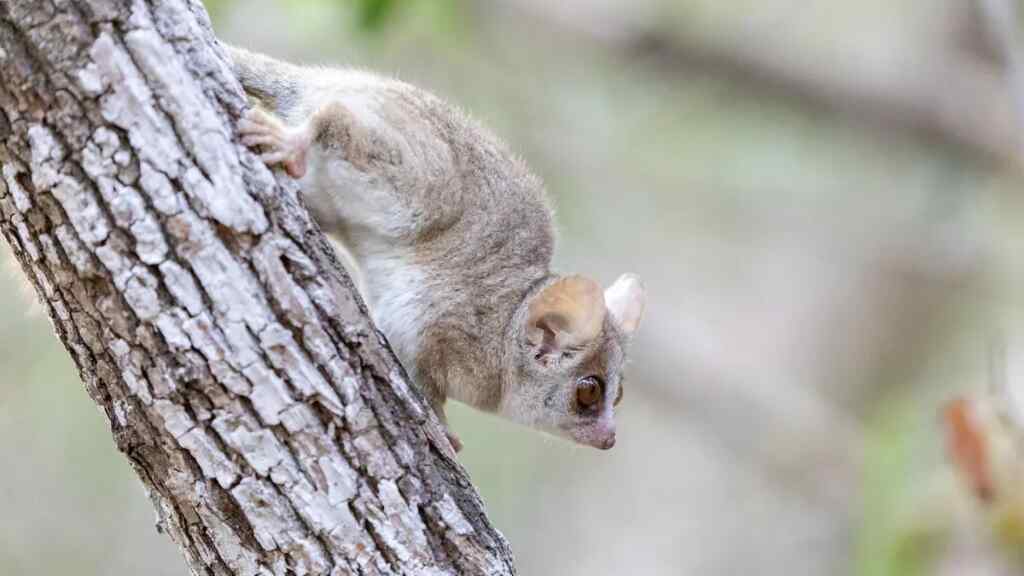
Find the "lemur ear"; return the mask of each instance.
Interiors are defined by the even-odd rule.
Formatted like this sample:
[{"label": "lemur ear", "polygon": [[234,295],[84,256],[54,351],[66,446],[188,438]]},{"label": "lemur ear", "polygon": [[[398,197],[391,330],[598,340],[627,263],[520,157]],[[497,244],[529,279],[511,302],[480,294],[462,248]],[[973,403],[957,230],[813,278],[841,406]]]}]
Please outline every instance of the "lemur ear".
[{"label": "lemur ear", "polygon": [[619,326],[627,336],[631,336],[636,332],[642,318],[646,300],[646,294],[642,282],[635,274],[622,274],[604,293],[604,300],[608,309]]},{"label": "lemur ear", "polygon": [[530,344],[539,348],[541,356],[557,351],[589,342],[599,335],[603,325],[606,309],[600,285],[594,281],[580,276],[570,276],[561,279],[546,288],[533,298],[529,306],[527,325],[527,338]]}]

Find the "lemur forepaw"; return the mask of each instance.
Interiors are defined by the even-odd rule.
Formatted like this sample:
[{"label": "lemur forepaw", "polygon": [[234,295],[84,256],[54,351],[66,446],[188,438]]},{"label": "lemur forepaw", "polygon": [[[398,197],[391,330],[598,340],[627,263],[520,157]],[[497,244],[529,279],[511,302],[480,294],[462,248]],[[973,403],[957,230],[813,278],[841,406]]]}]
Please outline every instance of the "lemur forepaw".
[{"label": "lemur forepaw", "polygon": [[290,176],[297,179],[301,178],[306,172],[306,156],[310,143],[305,130],[289,128],[276,117],[259,108],[251,108],[244,113],[243,118],[239,121],[238,128],[243,144],[251,148],[260,147],[260,158],[269,166],[281,164]]}]

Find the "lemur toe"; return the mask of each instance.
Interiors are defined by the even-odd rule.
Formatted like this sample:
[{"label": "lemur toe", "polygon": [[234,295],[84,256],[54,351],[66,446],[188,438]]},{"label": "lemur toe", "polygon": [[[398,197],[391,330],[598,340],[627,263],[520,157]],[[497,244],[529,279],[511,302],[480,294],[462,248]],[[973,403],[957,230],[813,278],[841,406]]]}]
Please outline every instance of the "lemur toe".
[{"label": "lemur toe", "polygon": [[263,153],[259,155],[260,159],[265,163],[269,165],[274,165],[285,162],[289,158],[289,154],[285,151],[278,149],[274,149],[274,150]]},{"label": "lemur toe", "polygon": [[252,147],[262,145],[268,145],[276,143],[277,139],[268,134],[256,133],[258,134],[245,134],[242,138],[242,142],[245,146]]},{"label": "lemur toe", "polygon": [[242,118],[239,123],[240,128],[247,126],[255,130],[266,129],[274,126],[279,123],[275,118],[265,111],[258,107],[252,107],[245,111]]}]

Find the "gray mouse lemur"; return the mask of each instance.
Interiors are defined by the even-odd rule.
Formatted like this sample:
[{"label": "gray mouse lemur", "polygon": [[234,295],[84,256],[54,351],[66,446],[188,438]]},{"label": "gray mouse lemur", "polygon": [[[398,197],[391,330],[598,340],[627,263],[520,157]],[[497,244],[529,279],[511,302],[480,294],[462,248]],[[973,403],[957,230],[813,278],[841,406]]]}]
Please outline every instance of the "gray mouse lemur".
[{"label": "gray mouse lemur", "polygon": [[[255,105],[238,124],[243,143],[260,151],[265,163],[281,166],[300,183],[306,203],[321,226],[347,248],[360,268],[372,317],[445,425],[444,406],[447,397],[580,443],[608,450],[615,442],[614,408],[622,398],[622,373],[628,342],[638,328],[645,302],[644,288],[634,275],[623,275],[605,291],[593,280],[580,276],[560,276],[549,269],[554,245],[552,216],[541,181],[493,135],[450,104],[414,86],[358,70],[299,67],[233,47],[227,47],[236,74]],[[449,429],[448,436],[457,451],[462,445]]]}]

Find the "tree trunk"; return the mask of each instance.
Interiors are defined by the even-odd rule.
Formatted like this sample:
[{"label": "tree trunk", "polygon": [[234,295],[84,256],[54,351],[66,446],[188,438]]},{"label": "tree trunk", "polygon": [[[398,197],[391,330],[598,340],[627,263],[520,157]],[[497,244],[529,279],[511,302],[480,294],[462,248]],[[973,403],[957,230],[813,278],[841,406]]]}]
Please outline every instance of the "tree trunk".
[{"label": "tree trunk", "polygon": [[238,144],[233,126],[246,101],[213,36],[206,13],[196,0],[0,0],[0,229],[38,293],[90,393],[108,416],[115,441],[142,479],[158,512],[158,526],[179,544],[194,574],[513,574],[508,544],[487,520],[478,495],[454,457],[438,423],[366,315],[366,310],[329,245],[299,202],[295,186],[277,182],[255,156]]}]

